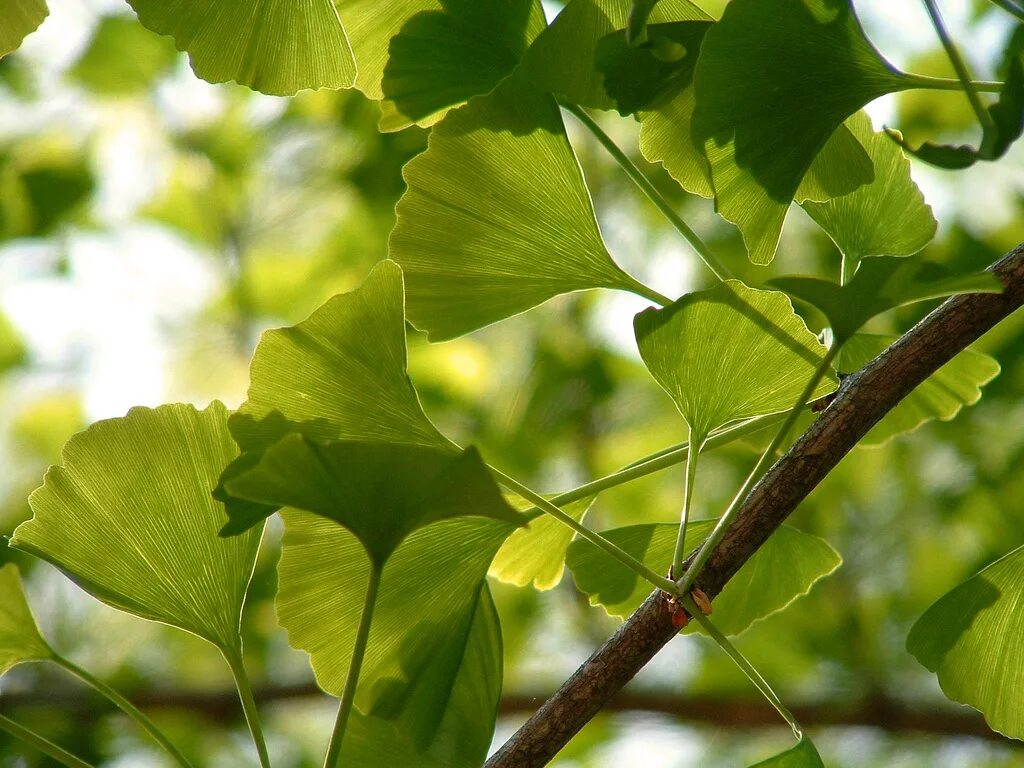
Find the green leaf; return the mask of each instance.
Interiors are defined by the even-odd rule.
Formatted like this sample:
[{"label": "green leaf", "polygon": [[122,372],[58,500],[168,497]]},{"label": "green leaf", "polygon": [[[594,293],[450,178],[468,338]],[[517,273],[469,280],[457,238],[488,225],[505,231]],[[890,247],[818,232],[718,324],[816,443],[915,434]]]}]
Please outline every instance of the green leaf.
[{"label": "green leaf", "polygon": [[302,89],[347,88],[355,82],[356,66],[347,37],[331,0],[222,0],[214,4],[203,0],[129,0],[143,25],[152,31],[173,37],[178,49],[189,53],[191,65],[197,76],[212,83],[233,81],[261,92],[276,95],[291,95]]},{"label": "green leaf", "polygon": [[[718,213],[739,226],[753,263],[766,264],[773,258],[785,215],[815,157],[848,116],[879,96],[909,87],[905,77],[885,62],[866,39],[848,0],[735,0],[727,5],[721,20],[706,35],[694,77],[697,101],[692,126],[694,141],[703,146],[710,165]],[[866,156],[861,158],[864,183],[872,179]]]},{"label": "green leaf", "polygon": [[381,130],[398,130],[414,122],[425,126],[441,118],[446,109],[491,90],[513,70],[530,43],[545,27],[543,10],[538,0],[390,0],[386,4],[375,0],[345,0],[338,9],[359,64],[355,87],[372,99],[382,101]]},{"label": "green leaf", "polygon": [[378,568],[382,566],[409,533],[442,519],[476,515],[525,525],[525,520],[505,500],[475,448],[471,447],[458,455],[436,448],[350,441],[315,442],[297,433],[288,435],[263,453],[258,465],[228,480],[227,489],[232,496],[279,507],[286,506],[309,511],[340,523],[357,536]]},{"label": "green leaf", "polygon": [[[862,446],[879,446],[896,436],[915,430],[924,423],[937,419],[947,421],[955,418],[963,406],[975,404],[982,396],[981,387],[1000,373],[999,363],[992,357],[967,348],[929,377],[909,394],[877,424],[869,432],[857,445]],[[894,336],[863,334],[853,335],[841,348],[836,359],[836,369],[845,372],[854,372],[868,363],[900,337]]]},{"label": "green leaf", "polygon": [[40,137],[37,141],[22,141],[10,155],[0,154],[0,239],[27,237],[44,237],[54,233],[82,208],[93,191],[95,183],[89,160],[80,149],[58,139]]},{"label": "green leaf", "polygon": [[[500,623],[486,583],[481,587],[480,595],[466,642],[453,644],[431,660],[418,681],[417,690],[409,696],[410,703],[396,718],[380,718],[353,710],[346,732],[341,754],[341,761],[347,765],[401,765],[428,768],[478,768],[485,760],[493,735],[502,683],[502,640]],[[421,712],[416,703],[418,693],[432,700],[430,689],[435,683],[433,672],[444,674],[456,659],[458,668],[436,730],[426,741],[418,742],[414,737]]]},{"label": "green leaf", "polygon": [[873,132],[869,117],[862,111],[847,119],[846,126],[866,149],[874,165],[874,180],[850,193],[821,202],[807,201],[802,204],[807,213],[827,232],[848,260],[856,261],[869,256],[909,256],[922,249],[934,236],[937,226],[931,210],[910,174],[910,163],[899,149],[884,134]]},{"label": "green leaf", "polygon": [[[716,628],[728,635],[739,634],[756,621],[781,610],[810,590],[814,583],[837,569],[843,560],[828,542],[783,524],[737,572],[714,601],[714,620]],[[624,618],[630,615],[650,593],[651,587],[633,572],[587,541],[579,539],[570,544],[566,561],[580,590],[588,594],[592,605],[601,605],[610,615]],[[667,572],[672,560],[678,528],[677,524],[642,524],[602,532],[606,538],[659,573]],[[687,526],[687,541],[703,541],[710,534],[716,520],[690,522]],[[699,626],[695,622],[688,627],[690,631]]]},{"label": "green leaf", "polygon": [[425,416],[406,370],[407,365],[402,274],[395,262],[383,261],[375,267],[359,289],[333,298],[296,326],[266,331],[256,349],[250,368],[251,381],[247,399],[229,421],[231,432],[244,453],[226,469],[215,495],[226,502],[229,519],[225,534],[241,531],[272,513],[275,508],[232,499],[224,487],[228,479],[258,463],[260,453],[289,433],[296,432],[317,440],[339,439],[431,447],[452,451],[456,449]]},{"label": "green leaf", "polygon": [[[564,568],[566,551],[575,534],[573,530],[550,515],[541,515],[530,520],[528,526],[515,531],[504,543],[494,559],[488,574],[502,581],[522,587],[530,585],[541,591],[551,589],[561,581]],[[562,510],[579,522],[583,520],[597,496],[593,496],[565,505]],[[519,504],[520,508],[528,508],[534,505],[524,501]]]},{"label": "green leaf", "polygon": [[[603,109],[614,109],[614,102],[605,91],[603,75],[595,65],[598,41],[613,32],[624,29],[627,25],[628,5],[620,0],[572,0],[558,15],[550,26],[538,36],[524,57],[519,73],[537,87],[581,106]],[[684,21],[710,21],[711,17],[688,0],[662,0],[651,13],[650,21],[655,24]]]},{"label": "green leaf", "polygon": [[45,0],[5,0],[4,6],[0,11],[0,58],[20,47],[22,42],[25,37],[39,27],[48,14],[48,10]]},{"label": "green leaf", "polygon": [[755,764],[752,768],[824,768],[824,764],[818,752],[809,738],[804,733],[797,744],[789,750]]},{"label": "green leaf", "polygon": [[53,652],[41,635],[25,598],[17,568],[14,564],[8,564],[0,568],[0,676],[22,662],[45,660],[52,658]]},{"label": "green leaf", "polygon": [[[698,447],[713,430],[736,420],[787,410],[792,406],[824,356],[825,349],[794,311],[788,297],[778,292],[751,289],[739,281],[729,280],[704,291],[687,294],[668,308],[644,310],[633,319],[640,354],[655,379],[673,399],[690,428],[690,442]],[[836,388],[836,378],[831,375],[824,377],[812,397],[821,397]]]},{"label": "green leaf", "polygon": [[73,79],[95,94],[110,96],[129,95],[149,89],[155,79],[167,71],[175,62],[177,54],[169,40],[153,34],[140,25],[135,18],[123,15],[108,15],[101,18],[83,52],[67,72]]},{"label": "green leaf", "polygon": [[240,651],[239,622],[246,589],[253,569],[261,533],[258,529],[227,541],[216,536],[223,519],[223,507],[209,496],[221,469],[238,453],[227,429],[227,410],[216,401],[203,411],[179,403],[154,409],[134,408],[125,417],[100,421],[70,439],[62,452],[62,464],[49,469],[43,485],[28,498],[35,516],[17,528],[10,544],[54,564],[84,589],[107,604],[144,618],[176,626],[206,639],[230,654]]},{"label": "green leaf", "polygon": [[904,305],[961,293],[1000,293],[1004,287],[992,273],[984,272],[961,275],[952,274],[942,265],[894,257],[871,257],[863,260],[853,278],[844,286],[823,279],[807,277],[785,277],[768,280],[767,285],[777,288],[816,307],[825,314],[838,341],[845,341],[871,318],[886,311]]},{"label": "green leaf", "polygon": [[943,691],[949,698],[981,710],[992,729],[1012,738],[1024,739],[1024,713],[1019,694],[1024,688],[1024,603],[1020,600],[1024,590],[1024,546],[993,563],[939,599],[914,625],[907,639],[907,649],[927,668],[936,673]]},{"label": "green leaf", "polygon": [[401,264],[406,277],[409,321],[427,332],[432,341],[449,339],[522,312],[562,293],[598,287],[636,290],[639,285],[611,260],[598,229],[591,200],[554,99],[508,80],[491,93],[450,114],[433,129],[427,151],[406,164],[403,175],[409,187],[397,205],[397,222],[389,243],[389,256]]},{"label": "green leaf", "polygon": [[[450,650],[465,643],[486,573],[493,556],[515,525],[504,521],[475,517],[447,519],[414,532],[400,545],[385,567],[355,701],[361,712],[385,719],[399,718],[417,745],[427,744],[439,726],[459,664]],[[278,617],[293,646],[309,653],[318,684],[331,695],[339,695],[344,686],[361,606],[371,565],[363,547],[351,533],[331,520],[295,510],[286,510],[282,556],[279,565]],[[440,668],[434,663],[442,658],[450,660]],[[419,684],[428,675],[431,683]]]}]

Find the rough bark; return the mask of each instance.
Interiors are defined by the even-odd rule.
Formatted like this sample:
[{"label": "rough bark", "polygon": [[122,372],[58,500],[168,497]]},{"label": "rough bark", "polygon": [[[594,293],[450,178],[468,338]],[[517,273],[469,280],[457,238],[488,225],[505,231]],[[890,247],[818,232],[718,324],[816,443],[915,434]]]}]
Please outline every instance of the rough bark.
[{"label": "rough bark", "polygon": [[[878,421],[920,383],[1024,303],[1024,243],[990,267],[1006,287],[1002,294],[971,294],[950,298],[929,314],[876,359],[845,380],[832,403],[754,487],[742,504],[740,514],[711,556],[697,583],[712,598],[803,500]],[[536,768],[547,764],[570,739],[676,634],[661,592],[655,592],[533,715],[487,762],[484,768]]]}]

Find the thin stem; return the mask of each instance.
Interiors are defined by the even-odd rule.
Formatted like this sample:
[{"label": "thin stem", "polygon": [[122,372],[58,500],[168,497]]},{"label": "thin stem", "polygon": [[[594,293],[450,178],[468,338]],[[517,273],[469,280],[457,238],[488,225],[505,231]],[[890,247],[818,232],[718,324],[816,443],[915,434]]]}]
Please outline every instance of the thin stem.
[{"label": "thin stem", "polygon": [[627,274],[629,290],[634,293],[645,298],[662,307],[669,307],[673,302],[672,300],[629,275]]},{"label": "thin stem", "polygon": [[763,677],[723,633],[718,630],[707,616],[702,613],[688,594],[682,600],[684,606],[690,615],[696,619],[707,633],[734,662],[790,726],[798,741],[802,736],[802,732],[795,718]]},{"label": "thin stem", "polygon": [[754,484],[768,467],[777,449],[791,429],[819,383],[827,373],[843,341],[837,339],[829,349],[812,375],[792,408],[788,412],[780,428],[755,465],[708,538],[702,545],[679,584],[681,594],[688,594],[711,554],[721,541],[739,510],[743,501]]},{"label": "thin stem", "polygon": [[651,182],[587,113],[580,107],[574,104],[562,103],[563,107],[577,118],[599,141],[625,172],[655,205],[675,228],[689,243],[703,262],[715,275],[720,281],[732,277],[731,273],[714,255],[707,246],[673,209]]},{"label": "thin stem", "polygon": [[55,653],[51,661],[78,678],[110,701],[132,719],[154,739],[182,768],[192,768],[191,764],[184,756],[155,725],[146,715],[116,690],[66,658]]},{"label": "thin stem", "polygon": [[33,747],[40,752],[55,760],[68,768],[94,768],[90,764],[78,758],[39,734],[0,714],[0,731],[5,731],[14,737]]},{"label": "thin stem", "polygon": [[1009,0],[990,0],[995,4],[1020,20],[1024,22],[1024,10]]},{"label": "thin stem", "polygon": [[225,652],[224,656],[231,670],[243,709],[247,724],[259,757],[260,765],[264,768],[270,768],[270,761],[257,707],[250,682],[239,650],[231,653]]},{"label": "thin stem", "polygon": [[[615,472],[554,496],[550,500],[551,504],[562,506],[679,464],[686,460],[689,453],[689,444],[684,442],[666,448],[642,458]],[[786,414],[778,413],[747,420],[736,425],[713,433],[704,443],[704,448],[720,447],[741,437],[756,432],[782,420]],[[529,516],[537,516],[543,513],[537,506],[523,513]]]},{"label": "thin stem", "polygon": [[[928,90],[956,91],[960,92],[964,90],[964,84],[958,79],[942,78],[910,73],[904,73],[903,78],[909,87]],[[1000,93],[1005,85],[1001,81],[973,81],[969,82],[977,92]]]},{"label": "thin stem", "polygon": [[[686,529],[688,522],[692,495],[695,483],[697,461],[700,454],[700,446],[694,451],[689,451],[685,464],[685,480],[683,501],[680,524],[675,547],[671,572],[674,578],[683,573],[683,561],[685,556]],[[691,430],[691,444],[693,434]]]},{"label": "thin stem", "polygon": [[382,568],[375,563],[371,563],[369,578],[363,607],[358,627],[348,672],[335,724],[324,763],[324,768],[336,768],[340,765],[341,749],[347,724],[353,705],[357,685],[366,648],[377,596],[382,576]]},{"label": "thin stem", "polygon": [[931,21],[953,67],[973,110],[986,132],[994,129],[994,122],[987,110],[972,82],[971,75],[967,66],[950,36],[946,28],[935,0],[923,0]]},{"label": "thin stem", "polygon": [[553,503],[499,470],[489,465],[492,472],[496,475],[499,482],[507,488],[532,503],[542,511],[554,517],[571,528],[583,538],[595,545],[649,582],[655,587],[671,594],[676,594],[676,586],[673,581],[659,574],[599,534],[585,527]]}]

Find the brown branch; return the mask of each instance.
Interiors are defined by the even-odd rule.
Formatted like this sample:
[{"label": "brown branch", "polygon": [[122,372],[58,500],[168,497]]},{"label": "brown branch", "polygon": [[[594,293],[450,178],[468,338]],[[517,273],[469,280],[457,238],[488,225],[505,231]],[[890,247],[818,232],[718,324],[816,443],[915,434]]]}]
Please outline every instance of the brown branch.
[{"label": "brown branch", "polygon": [[[974,294],[951,297],[863,369],[845,379],[835,400],[752,490],[742,504],[740,514],[712,555],[698,581],[704,592],[713,597],[801,502],[877,422],[916,386],[1024,303],[1024,243],[990,267],[1006,286],[1003,294]],[[656,591],[534,714],[487,762],[484,768],[536,768],[547,764],[568,741],[675,635],[665,600]]]}]

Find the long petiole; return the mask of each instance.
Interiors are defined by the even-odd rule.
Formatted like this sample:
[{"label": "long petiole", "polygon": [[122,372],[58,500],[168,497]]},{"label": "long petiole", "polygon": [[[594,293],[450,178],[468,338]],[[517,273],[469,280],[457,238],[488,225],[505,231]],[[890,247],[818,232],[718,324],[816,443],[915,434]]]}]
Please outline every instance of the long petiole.
[{"label": "long petiole", "polygon": [[986,108],[972,82],[970,73],[965,62],[946,29],[935,0],[923,0],[933,26],[944,48],[975,114],[983,128],[987,132],[995,128],[993,119]]},{"label": "long petiole", "polygon": [[[695,482],[697,463],[700,452],[700,446],[695,450],[688,451],[685,467],[685,480],[683,501],[680,524],[673,557],[671,574],[675,577],[683,572],[683,563],[685,556],[686,530],[688,523],[692,496]],[[694,443],[691,430],[691,444]]]},{"label": "long petiole", "polygon": [[696,619],[707,633],[732,660],[779,713],[790,726],[795,736],[799,740],[802,736],[801,730],[796,720],[767,682],[753,666],[731,642],[701,611],[696,605],[691,597],[687,594],[682,600],[682,604],[689,614]]},{"label": "long petiole", "polygon": [[242,658],[241,650],[230,652],[224,652],[224,656],[230,668],[239,696],[248,727],[258,754],[260,765],[264,768],[270,768],[270,762],[264,735],[262,729],[256,703],[251,686]]},{"label": "long petiole", "polygon": [[739,510],[743,501],[754,484],[768,467],[777,449],[791,429],[821,380],[827,373],[841,345],[840,341],[836,340],[827,352],[810,378],[794,405],[788,412],[780,428],[753,468],[721,517],[712,532],[702,545],[679,584],[679,591],[683,594],[688,594],[711,554],[721,541]]},{"label": "long petiole", "polygon": [[676,586],[673,581],[659,574],[599,534],[589,529],[561,510],[558,506],[494,467],[489,465],[499,482],[507,488],[533,504],[542,511],[552,516],[575,531],[579,535],[602,550],[649,582],[655,587],[676,595]]},{"label": "long petiole", "polygon": [[[961,93],[964,89],[964,85],[959,79],[934,77],[910,73],[904,73],[903,78],[911,87],[920,89],[929,90],[956,91]],[[969,83],[977,92],[998,93],[1002,91],[1004,83],[996,81],[973,81]]]},{"label": "long petiole", "polygon": [[1018,6],[1010,0],[991,0],[993,3],[1009,13],[1021,21],[1024,21],[1024,9]]},{"label": "long petiole", "polygon": [[707,267],[712,271],[720,281],[732,277],[731,273],[714,255],[707,246],[673,209],[651,182],[630,159],[585,111],[575,104],[562,103],[563,108],[571,113],[593,134],[631,179],[662,213],[678,232],[684,237]]},{"label": "long petiole", "polygon": [[114,689],[74,663],[58,654],[54,654],[51,660],[56,664],[78,678],[110,701],[132,719],[152,737],[182,768],[192,768],[190,763],[183,755],[141,710],[136,707],[127,699]]},{"label": "long petiole", "polygon": [[0,730],[5,732],[27,744],[68,768],[94,768],[90,764],[78,758],[39,734],[0,714]]},{"label": "long petiole", "polygon": [[335,723],[324,764],[324,768],[338,768],[340,761],[342,744],[349,717],[353,706],[356,689],[367,644],[371,624],[382,575],[382,566],[371,562],[370,573],[363,608],[361,614],[347,676]]}]

